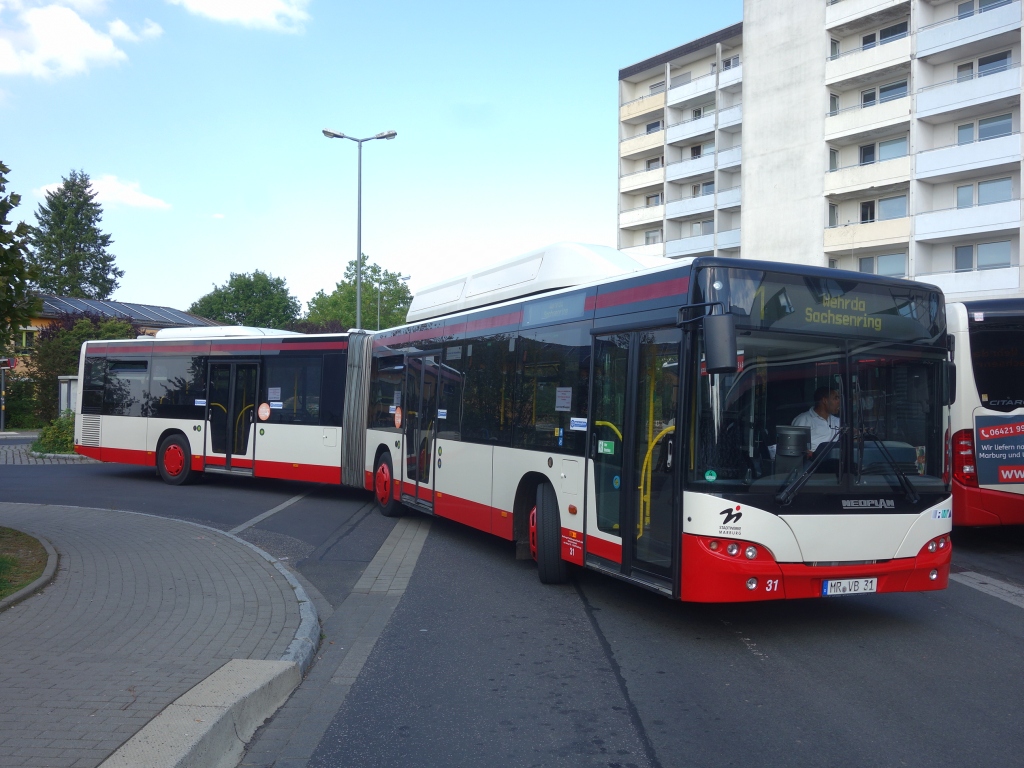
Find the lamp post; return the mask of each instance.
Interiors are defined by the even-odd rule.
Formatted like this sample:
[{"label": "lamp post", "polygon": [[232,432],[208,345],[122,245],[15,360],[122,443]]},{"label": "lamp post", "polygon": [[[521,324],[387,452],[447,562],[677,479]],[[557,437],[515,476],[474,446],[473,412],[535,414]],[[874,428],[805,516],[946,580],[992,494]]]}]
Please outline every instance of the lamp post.
[{"label": "lamp post", "polygon": [[[380,331],[380,310],[381,288],[381,284],[378,280],[377,287],[378,298],[377,305],[377,330]],[[399,276],[398,280],[405,282],[407,282],[411,279],[411,275],[407,275],[405,276]]]},{"label": "lamp post", "polygon": [[331,138],[348,139],[357,143],[358,147],[357,205],[357,254],[356,293],[356,327],[361,329],[361,263],[362,259],[361,242],[361,161],[362,143],[372,140],[381,139],[391,140],[397,136],[397,132],[393,130],[382,132],[370,137],[360,139],[327,129],[322,130],[324,137]]}]

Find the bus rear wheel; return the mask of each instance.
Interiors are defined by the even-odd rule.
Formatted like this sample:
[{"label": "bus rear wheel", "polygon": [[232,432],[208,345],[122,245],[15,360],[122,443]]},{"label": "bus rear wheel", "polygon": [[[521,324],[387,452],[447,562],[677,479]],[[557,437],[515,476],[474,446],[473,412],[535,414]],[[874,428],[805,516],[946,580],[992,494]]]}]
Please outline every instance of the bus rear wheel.
[{"label": "bus rear wheel", "polygon": [[381,514],[387,517],[399,517],[402,512],[402,504],[394,499],[393,483],[393,467],[389,451],[380,456],[374,472],[373,483],[373,493]]},{"label": "bus rear wheel", "polygon": [[171,435],[160,444],[157,454],[157,465],[160,476],[167,483],[173,485],[181,485],[191,482],[197,474],[191,468],[191,454],[188,440],[180,435]]},{"label": "bus rear wheel", "polygon": [[547,482],[540,484],[537,489],[535,508],[531,511],[530,528],[531,547],[538,565],[538,574],[541,582],[545,584],[558,584],[565,583],[569,576],[568,564],[561,556],[561,532],[560,517],[557,499],[554,488]]}]

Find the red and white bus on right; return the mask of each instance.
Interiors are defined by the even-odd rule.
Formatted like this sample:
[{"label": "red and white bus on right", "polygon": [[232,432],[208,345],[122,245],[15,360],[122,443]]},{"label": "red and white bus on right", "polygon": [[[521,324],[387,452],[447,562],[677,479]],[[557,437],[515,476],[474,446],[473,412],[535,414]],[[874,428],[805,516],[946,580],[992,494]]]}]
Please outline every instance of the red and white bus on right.
[{"label": "red and white bus on right", "polygon": [[995,299],[947,304],[948,332],[955,338],[956,398],[951,409],[953,524],[963,526],[988,526],[1024,524],[1024,299]]}]

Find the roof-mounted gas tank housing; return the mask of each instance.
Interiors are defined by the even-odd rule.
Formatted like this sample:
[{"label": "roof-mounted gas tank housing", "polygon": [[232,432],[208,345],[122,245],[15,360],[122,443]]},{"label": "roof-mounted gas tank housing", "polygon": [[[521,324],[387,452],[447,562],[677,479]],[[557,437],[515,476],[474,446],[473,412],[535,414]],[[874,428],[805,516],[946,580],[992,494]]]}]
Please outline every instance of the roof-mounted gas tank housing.
[{"label": "roof-mounted gas tank housing", "polygon": [[487,266],[427,287],[416,293],[407,315],[407,322],[417,322],[540,293],[551,291],[644,270],[667,261],[661,257],[648,257],[641,261],[610,247],[562,242]]}]

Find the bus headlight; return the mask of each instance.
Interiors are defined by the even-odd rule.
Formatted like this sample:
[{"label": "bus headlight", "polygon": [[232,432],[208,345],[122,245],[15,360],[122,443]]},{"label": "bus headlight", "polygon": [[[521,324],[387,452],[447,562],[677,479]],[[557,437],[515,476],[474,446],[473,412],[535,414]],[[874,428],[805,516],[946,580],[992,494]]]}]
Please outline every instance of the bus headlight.
[{"label": "bus headlight", "polygon": [[748,590],[753,590],[757,588],[758,582],[757,578],[751,577],[746,581],[746,586]]},{"label": "bus headlight", "polygon": [[738,544],[734,542],[730,542],[727,546],[726,550],[728,555],[733,556],[737,555],[740,548]]},{"label": "bus headlight", "polygon": [[929,575],[929,579],[933,581],[937,579],[938,575],[938,570],[934,569],[930,571]]},{"label": "bus headlight", "polygon": [[744,552],[746,558],[750,560],[757,558],[757,548],[751,545],[747,546]]},{"label": "bus headlight", "polygon": [[929,552],[935,552],[938,547],[937,541],[933,540],[928,543],[927,548]]}]

